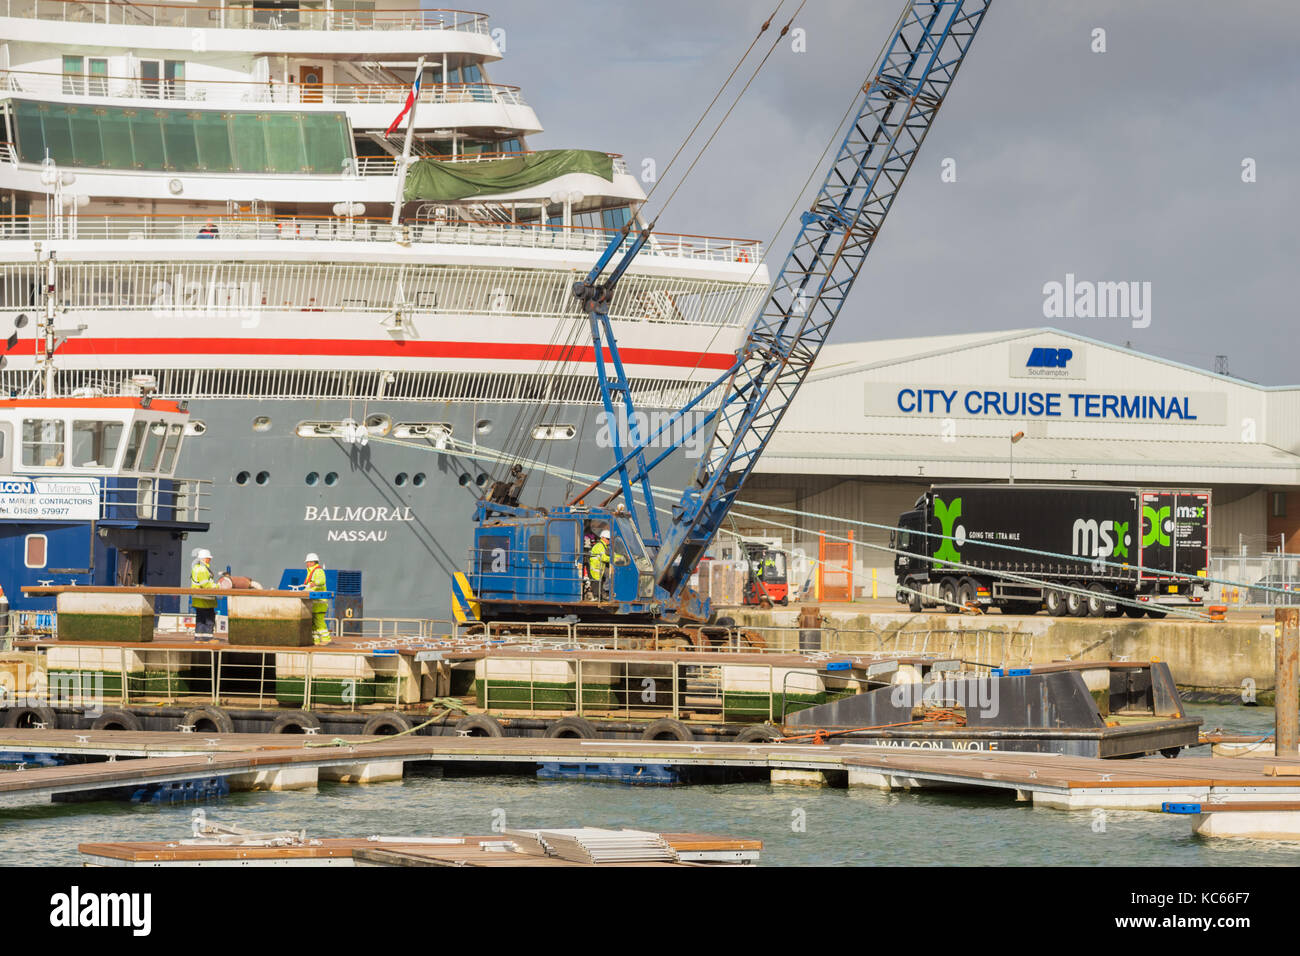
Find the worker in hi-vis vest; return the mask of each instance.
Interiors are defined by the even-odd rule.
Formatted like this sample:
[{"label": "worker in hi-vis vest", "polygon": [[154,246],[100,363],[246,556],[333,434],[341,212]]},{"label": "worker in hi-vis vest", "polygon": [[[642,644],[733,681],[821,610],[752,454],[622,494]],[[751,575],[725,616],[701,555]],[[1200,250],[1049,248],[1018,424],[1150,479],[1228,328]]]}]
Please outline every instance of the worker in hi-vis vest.
[{"label": "worker in hi-vis vest", "polygon": [[[191,596],[191,603],[195,617],[195,641],[211,640],[214,632],[217,599],[212,597]],[[206,549],[198,549],[195,553],[195,559],[191,568],[190,587],[198,589],[216,589],[218,585],[211,571],[212,554]]]},{"label": "worker in hi-vis vest", "polygon": [[601,531],[599,539],[594,543],[590,551],[588,566],[595,600],[602,601],[606,599],[608,595],[607,583],[609,578],[608,571],[610,564],[609,545],[610,533],[607,529]]},{"label": "worker in hi-vis vest", "polygon": [[[326,615],[328,607],[328,601],[324,599],[313,599],[311,603],[313,622],[313,636],[314,644],[323,646],[332,642],[326,626]],[[310,592],[327,591],[326,574],[316,553],[308,553],[305,558],[306,568],[305,588]]]}]

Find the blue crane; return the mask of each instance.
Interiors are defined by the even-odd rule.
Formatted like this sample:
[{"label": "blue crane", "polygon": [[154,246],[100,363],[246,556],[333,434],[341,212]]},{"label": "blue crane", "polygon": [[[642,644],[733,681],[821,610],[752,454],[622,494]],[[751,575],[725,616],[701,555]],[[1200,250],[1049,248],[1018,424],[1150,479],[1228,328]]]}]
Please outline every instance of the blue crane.
[{"label": "blue crane", "polygon": [[[988,10],[991,0],[909,0],[873,77],[865,85],[850,127],[810,208],[802,214],[799,232],[731,369],[711,383],[651,435],[640,435],[633,399],[607,313],[619,280],[651,235],[654,223],[634,231],[626,224],[573,292],[589,316],[603,406],[611,422],[626,415],[628,448],[613,427],[615,464],[575,499],[555,509],[523,509],[517,501],[523,478],[516,465],[516,482],[499,482],[476,510],[475,544],[468,578],[457,578],[458,604],[479,600],[485,618],[526,618],[560,613],[586,620],[703,621],[710,611],[689,586],[690,578],[812,366],[853,285]],[[650,479],[653,469],[696,432],[712,425],[713,432],[694,477],[662,527]],[[584,538],[598,528],[609,532],[610,565],[604,589],[594,594],[583,580]],[[599,505],[587,506],[586,496],[617,475],[618,489]],[[715,393],[716,406],[686,429],[674,427]],[[603,274],[621,250],[622,256],[607,277]],[[619,496],[626,504],[609,506]]]}]

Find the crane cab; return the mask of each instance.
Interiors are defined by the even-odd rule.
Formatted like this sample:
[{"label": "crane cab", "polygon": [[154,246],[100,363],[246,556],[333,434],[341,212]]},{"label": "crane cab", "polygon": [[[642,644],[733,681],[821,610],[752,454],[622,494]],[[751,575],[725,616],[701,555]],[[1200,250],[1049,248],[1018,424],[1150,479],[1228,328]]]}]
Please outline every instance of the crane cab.
[{"label": "crane cab", "polygon": [[[598,508],[562,507],[546,511],[480,501],[477,509],[474,545],[469,556],[468,578],[485,619],[538,619],[579,613],[585,621],[602,616],[621,619],[658,614],[651,560],[629,514]],[[608,531],[609,582],[604,601],[598,598],[590,570],[591,549],[603,531]]]}]

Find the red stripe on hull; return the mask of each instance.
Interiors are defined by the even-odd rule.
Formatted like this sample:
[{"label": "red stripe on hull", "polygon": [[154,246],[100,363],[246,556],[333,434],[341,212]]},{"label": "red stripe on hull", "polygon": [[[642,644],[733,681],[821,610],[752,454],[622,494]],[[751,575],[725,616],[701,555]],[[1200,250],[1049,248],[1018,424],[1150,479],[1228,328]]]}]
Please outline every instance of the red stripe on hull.
[{"label": "red stripe on hull", "polygon": [[[270,338],[186,338],[125,338],[103,339],[70,338],[58,348],[58,354],[64,356],[151,355],[246,355],[372,357],[451,359],[485,359],[511,361],[594,363],[594,347],[525,343],[498,343],[435,341],[317,340]],[[731,353],[706,353],[666,349],[623,348],[620,353],[625,364],[726,370],[735,363]]]}]

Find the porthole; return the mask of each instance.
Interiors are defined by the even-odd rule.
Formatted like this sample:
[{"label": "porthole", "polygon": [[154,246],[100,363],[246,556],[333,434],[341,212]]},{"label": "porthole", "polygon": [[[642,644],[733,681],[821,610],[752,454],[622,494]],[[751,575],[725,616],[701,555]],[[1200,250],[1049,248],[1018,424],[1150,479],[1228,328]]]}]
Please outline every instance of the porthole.
[{"label": "porthole", "polygon": [[246,485],[251,477],[248,471],[240,471],[235,477],[236,484],[241,485]]},{"label": "porthole", "polygon": [[492,429],[492,421],[485,419],[477,422],[475,428],[478,435],[486,435],[490,433]]},{"label": "porthole", "polygon": [[406,485],[408,480],[408,475],[404,472],[400,472],[395,477],[395,484],[400,487]]},{"label": "porthole", "polygon": [[263,433],[269,431],[272,426],[272,419],[268,416],[258,416],[253,419],[252,428],[255,432]]},{"label": "porthole", "polygon": [[308,486],[316,486],[321,478],[317,472],[313,471],[308,473],[306,476],[305,481]]},{"label": "porthole", "polygon": [[258,485],[266,485],[270,479],[270,475],[268,471],[260,471],[256,476],[255,480]]},{"label": "porthole", "polygon": [[412,482],[415,487],[423,487],[427,481],[425,473],[416,473],[413,478]]},{"label": "porthole", "polygon": [[339,475],[335,472],[328,472],[325,476],[324,481],[327,486],[334,486],[338,481]]}]

